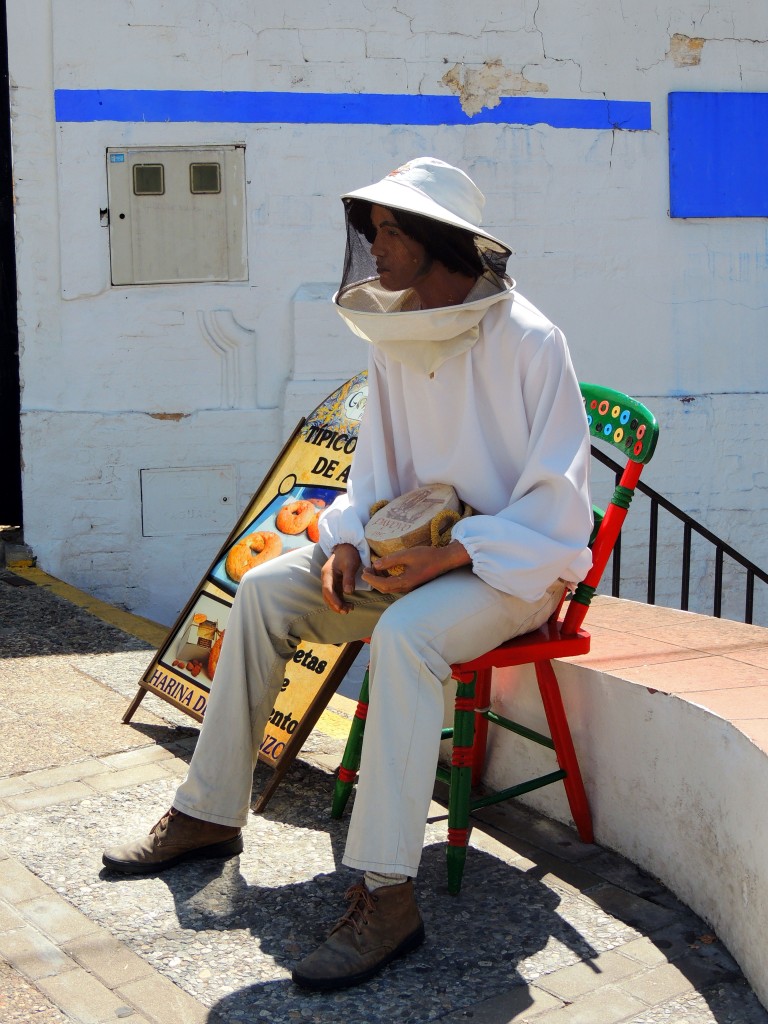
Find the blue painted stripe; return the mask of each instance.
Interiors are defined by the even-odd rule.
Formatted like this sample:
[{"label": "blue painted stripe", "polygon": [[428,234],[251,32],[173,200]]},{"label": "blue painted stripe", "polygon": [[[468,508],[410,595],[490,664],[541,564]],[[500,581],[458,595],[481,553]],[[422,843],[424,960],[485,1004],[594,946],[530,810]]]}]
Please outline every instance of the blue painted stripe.
[{"label": "blue painted stripe", "polygon": [[465,114],[457,96],[424,95],[182,91],[172,90],[60,90],[55,91],[56,120],[60,122],[116,121],[121,122],[181,122],[418,125],[464,125],[484,123],[530,125],[543,123],[557,128],[647,130],[651,127],[650,103],[634,101],[505,97],[493,109],[484,109],[471,117]]}]

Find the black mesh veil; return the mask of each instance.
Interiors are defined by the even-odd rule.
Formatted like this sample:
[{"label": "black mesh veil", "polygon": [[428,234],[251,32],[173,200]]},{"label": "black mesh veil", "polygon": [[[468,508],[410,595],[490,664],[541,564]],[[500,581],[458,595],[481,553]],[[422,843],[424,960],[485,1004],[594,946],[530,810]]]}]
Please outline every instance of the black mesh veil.
[{"label": "black mesh veil", "polygon": [[[337,300],[340,306],[371,312],[388,312],[404,309],[404,293],[388,291],[379,285],[375,259],[371,252],[374,234],[370,218],[371,204],[363,200],[344,198],[347,231],[346,248],[342,278]],[[511,251],[483,237],[439,221],[394,209],[393,213],[405,232],[425,244],[433,257],[442,260],[450,269],[465,272],[477,277],[489,270],[502,281],[506,279],[506,265]]]},{"label": "black mesh veil", "polygon": [[367,237],[361,227],[356,227],[350,220],[350,200],[344,201],[347,234],[344,264],[341,284],[339,290],[339,300],[351,286],[375,280],[378,278],[375,259],[371,253],[371,247],[374,237]]}]

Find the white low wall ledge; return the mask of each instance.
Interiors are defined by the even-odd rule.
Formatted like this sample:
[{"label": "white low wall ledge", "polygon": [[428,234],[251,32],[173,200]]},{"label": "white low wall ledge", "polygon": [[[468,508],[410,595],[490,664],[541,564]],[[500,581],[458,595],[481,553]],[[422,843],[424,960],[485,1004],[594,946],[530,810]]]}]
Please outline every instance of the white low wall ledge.
[{"label": "white low wall ledge", "polygon": [[[763,1004],[768,1006],[768,958],[763,947],[768,910],[768,818],[764,796],[768,790],[768,629],[610,598],[597,598],[586,624],[593,637],[591,654],[555,664],[593,815],[596,842],[621,854],[658,879],[711,926],[732,953]],[[492,789],[508,785],[550,764],[548,752],[501,730],[491,730],[485,780]],[[532,669],[501,670],[495,680],[494,707],[505,715],[547,732]],[[571,820],[563,788],[557,784],[529,795],[524,800],[544,813],[567,823]]]}]

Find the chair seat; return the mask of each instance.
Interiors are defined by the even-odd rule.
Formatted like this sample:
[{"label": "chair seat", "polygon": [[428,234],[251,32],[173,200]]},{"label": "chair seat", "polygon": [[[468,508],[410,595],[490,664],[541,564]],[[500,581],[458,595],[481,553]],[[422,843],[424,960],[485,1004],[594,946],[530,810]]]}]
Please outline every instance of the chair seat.
[{"label": "chair seat", "polygon": [[483,655],[465,662],[452,665],[452,673],[455,678],[492,668],[509,667],[533,663],[540,660],[548,660],[585,654],[590,651],[591,637],[587,630],[580,629],[574,634],[566,634],[562,633],[563,621],[549,620],[537,629],[509,640]]}]

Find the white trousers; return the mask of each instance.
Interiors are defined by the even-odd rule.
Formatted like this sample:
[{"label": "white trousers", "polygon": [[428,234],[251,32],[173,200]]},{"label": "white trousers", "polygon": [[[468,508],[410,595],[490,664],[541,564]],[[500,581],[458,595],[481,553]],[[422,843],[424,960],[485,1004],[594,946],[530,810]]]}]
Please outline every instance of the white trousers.
[{"label": "white trousers", "polygon": [[557,580],[539,601],[527,602],[490,587],[465,567],[440,576],[409,594],[397,598],[374,591],[359,591],[351,597],[355,609],[345,616],[331,611],[321,598],[320,571],[327,557],[318,545],[292,551],[247,573],[241,581],[229,617],[214,684],[187,778],[177,791],[174,807],[192,816],[237,828],[246,823],[250,804],[253,772],[267,721],[283,682],[285,666],[300,642],[337,643],[370,637],[370,698],[357,794],[352,812],[343,862],[350,867],[415,876],[419,865],[437,761],[444,710],[442,687],[450,678],[450,664],[476,657],[507,639],[535,628],[548,618],[563,593],[564,584]]}]

